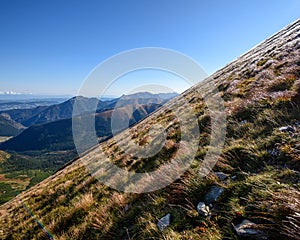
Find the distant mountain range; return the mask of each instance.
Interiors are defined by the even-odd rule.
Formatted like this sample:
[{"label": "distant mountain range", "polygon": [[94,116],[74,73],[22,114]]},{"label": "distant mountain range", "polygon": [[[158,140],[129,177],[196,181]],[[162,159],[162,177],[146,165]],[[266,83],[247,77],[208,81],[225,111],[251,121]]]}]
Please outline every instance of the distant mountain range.
[{"label": "distant mountain range", "polygon": [[[40,125],[34,125],[30,127],[17,136],[8,140],[0,145],[0,149],[19,152],[30,151],[51,151],[74,150],[75,146],[73,141],[72,126],[72,119],[69,118]],[[161,106],[160,104],[149,104],[147,105],[129,105],[125,107],[121,107],[116,109],[118,115],[123,118],[129,117],[130,121],[130,126],[144,118],[149,114]],[[96,114],[95,115],[95,124],[97,136],[102,139],[107,139],[112,134],[111,127],[111,117],[114,110],[107,110]],[[128,116],[131,108],[135,108],[132,116]]]},{"label": "distant mountain range", "polygon": [[[48,151],[71,150],[75,149],[72,132],[72,118],[74,102],[78,101],[82,115],[91,114],[95,115],[95,124],[97,135],[101,140],[108,138],[111,134],[111,118],[113,111],[117,111],[119,118],[126,118],[130,119],[129,124],[130,126],[144,118],[168,101],[171,98],[177,95],[176,93],[157,94],[145,93],[138,93],[130,95],[124,95],[119,98],[106,101],[101,101],[95,98],[74,97],[62,103],[53,105],[48,107],[41,106],[31,109],[19,109],[2,112],[16,124],[19,124],[20,130],[12,135],[14,136],[24,130],[21,134],[1,144],[0,148],[5,150],[14,151]],[[89,113],[89,106],[97,106],[96,113]],[[127,115],[133,112],[132,116]],[[28,127],[25,131],[24,126]]]},{"label": "distant mountain range", "polygon": [[27,127],[34,125],[39,125],[56,121],[64,119],[72,118],[73,111],[73,107],[75,99],[79,102],[83,112],[91,106],[97,104],[97,112],[99,112],[113,108],[117,105],[119,107],[123,107],[129,104],[147,104],[151,103],[158,104],[163,104],[167,100],[172,98],[178,95],[177,93],[165,93],[153,94],[146,92],[141,93],[137,93],[129,95],[124,95],[119,98],[117,98],[105,101],[94,98],[78,97],[74,97],[62,103],[49,106],[37,106],[39,107],[23,110],[25,109],[14,109],[1,112],[7,114],[15,121]]},{"label": "distant mountain range", "polygon": [[[34,125],[39,125],[73,117],[72,116],[73,110],[73,105],[75,101],[75,97],[74,97],[62,103],[49,106],[45,107],[46,106],[40,106],[35,108],[29,109],[25,109],[27,110],[22,109],[10,110],[4,112],[12,117],[11,118],[27,127]],[[88,98],[80,97],[80,102],[83,107],[88,107],[89,105],[97,103],[98,100],[95,98]]]}]

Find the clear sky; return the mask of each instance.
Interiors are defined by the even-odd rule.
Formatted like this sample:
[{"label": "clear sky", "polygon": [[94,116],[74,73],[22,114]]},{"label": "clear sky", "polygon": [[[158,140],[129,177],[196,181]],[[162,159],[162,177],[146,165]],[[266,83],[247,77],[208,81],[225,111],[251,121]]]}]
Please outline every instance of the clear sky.
[{"label": "clear sky", "polygon": [[[75,94],[84,80],[92,69],[107,58],[126,50],[143,47],[160,47],[173,49],[182,52],[197,61],[209,75],[299,17],[300,9],[300,0],[273,0],[269,1],[259,0],[206,0],[91,0],[87,1],[71,0],[2,0],[0,4],[0,91],[28,92],[36,94]],[[124,89],[125,85],[120,82],[119,87],[114,89],[113,94],[120,94],[129,89]],[[175,88],[178,92],[183,91],[186,86],[178,84]],[[170,80],[160,80],[167,84],[172,85]]]}]

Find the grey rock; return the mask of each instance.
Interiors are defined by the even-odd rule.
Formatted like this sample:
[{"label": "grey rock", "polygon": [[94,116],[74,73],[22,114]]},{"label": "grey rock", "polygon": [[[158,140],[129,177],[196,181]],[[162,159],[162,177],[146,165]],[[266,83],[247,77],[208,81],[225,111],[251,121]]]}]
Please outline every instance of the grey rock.
[{"label": "grey rock", "polygon": [[257,229],[256,228],[257,225],[254,223],[248,220],[243,220],[241,223],[235,226],[234,227],[235,230],[238,236],[251,238],[254,239],[267,239],[266,235],[261,231]]},{"label": "grey rock", "polygon": [[267,151],[272,157],[276,157],[279,156],[280,152],[278,148],[274,148],[270,150],[267,150]]},{"label": "grey rock", "polygon": [[281,127],[278,129],[282,132],[295,132],[295,129],[291,126],[283,126],[285,127]]},{"label": "grey rock", "polygon": [[237,178],[237,176],[235,175],[231,177],[232,180],[236,180]]},{"label": "grey rock", "polygon": [[229,176],[229,175],[222,172],[215,172],[215,175],[222,181],[226,180]]},{"label": "grey rock", "polygon": [[130,205],[132,204],[126,204],[124,208],[125,213],[126,212],[130,210],[132,206]]},{"label": "grey rock", "polygon": [[209,204],[217,201],[224,191],[224,189],[220,187],[216,186],[212,186],[209,190],[207,194],[205,195],[204,199],[205,203]]},{"label": "grey rock", "polygon": [[209,206],[205,205],[205,203],[203,202],[199,202],[197,206],[197,210],[199,214],[204,216],[208,216],[210,215],[210,211]]},{"label": "grey rock", "polygon": [[160,219],[159,220],[157,224],[157,226],[160,231],[162,231],[171,224],[171,215],[169,212],[168,214]]}]

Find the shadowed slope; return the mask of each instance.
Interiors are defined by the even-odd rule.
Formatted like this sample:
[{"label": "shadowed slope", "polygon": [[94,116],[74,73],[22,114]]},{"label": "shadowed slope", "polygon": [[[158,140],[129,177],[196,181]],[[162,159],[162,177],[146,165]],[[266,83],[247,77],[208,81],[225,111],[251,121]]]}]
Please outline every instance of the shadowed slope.
[{"label": "shadowed slope", "polygon": [[22,132],[25,128],[24,126],[18,123],[11,119],[9,115],[2,113],[4,114],[0,114],[0,136],[15,136]]}]

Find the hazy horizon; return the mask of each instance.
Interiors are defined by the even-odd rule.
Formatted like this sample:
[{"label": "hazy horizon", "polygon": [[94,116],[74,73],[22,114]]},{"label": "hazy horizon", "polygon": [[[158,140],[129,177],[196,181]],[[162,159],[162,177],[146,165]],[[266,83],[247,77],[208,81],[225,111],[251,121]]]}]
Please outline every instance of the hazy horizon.
[{"label": "hazy horizon", "polygon": [[[34,100],[53,99],[67,99],[78,96],[80,96],[82,95],[73,95],[69,94],[59,95],[53,95],[33,94],[25,94],[21,93],[11,94],[4,94],[0,93],[0,101],[5,100],[9,101],[28,100]],[[129,95],[137,93],[142,93],[161,94],[180,94],[176,92],[156,92],[158,93],[145,91],[141,91],[139,92],[135,92],[129,93],[127,94],[123,93],[119,95],[108,95],[98,96],[101,98],[105,99],[105,98],[109,99],[114,98],[118,98],[124,95]],[[84,97],[90,97],[88,96],[83,96]]]}]

